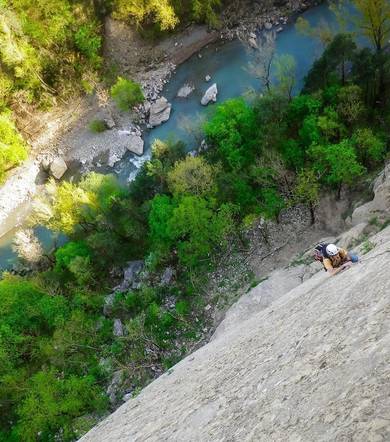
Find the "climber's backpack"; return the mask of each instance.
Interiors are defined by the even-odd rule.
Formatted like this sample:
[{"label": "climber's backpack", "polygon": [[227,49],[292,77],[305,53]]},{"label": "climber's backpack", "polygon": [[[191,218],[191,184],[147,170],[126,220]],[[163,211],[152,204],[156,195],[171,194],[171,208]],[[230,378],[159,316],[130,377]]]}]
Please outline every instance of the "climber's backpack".
[{"label": "climber's backpack", "polygon": [[329,243],[320,243],[315,247],[314,252],[314,258],[316,261],[320,261],[322,264],[324,258],[328,258],[328,256],[326,252],[326,248],[328,244]]}]

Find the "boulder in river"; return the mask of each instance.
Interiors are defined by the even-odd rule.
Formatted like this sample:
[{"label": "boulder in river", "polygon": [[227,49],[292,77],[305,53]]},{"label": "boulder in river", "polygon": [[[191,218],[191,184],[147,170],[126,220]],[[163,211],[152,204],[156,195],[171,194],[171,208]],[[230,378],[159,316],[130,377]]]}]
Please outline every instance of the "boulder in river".
[{"label": "boulder in river", "polygon": [[217,85],[215,82],[213,85],[208,88],[201,100],[201,104],[205,106],[209,104],[211,102],[216,102],[217,100],[217,96],[218,92]]},{"label": "boulder in river", "polygon": [[159,125],[168,120],[170,116],[171,109],[171,105],[165,97],[161,97],[154,102],[151,106],[150,111],[149,122],[150,126],[154,127]]},{"label": "boulder in river", "polygon": [[57,157],[51,162],[50,167],[50,172],[53,177],[59,180],[63,176],[67,169],[68,168],[63,158],[61,157]]},{"label": "boulder in river", "polygon": [[249,46],[253,48],[254,49],[258,49],[257,39],[252,37],[251,36],[248,40],[248,42]]},{"label": "boulder in river", "polygon": [[193,92],[195,88],[192,84],[186,83],[181,87],[177,93],[177,97],[182,98],[186,98]]},{"label": "boulder in river", "polygon": [[128,142],[127,148],[130,152],[135,153],[135,154],[140,156],[143,154],[144,146],[144,140],[139,135],[131,133],[130,135],[129,133],[129,144]]}]

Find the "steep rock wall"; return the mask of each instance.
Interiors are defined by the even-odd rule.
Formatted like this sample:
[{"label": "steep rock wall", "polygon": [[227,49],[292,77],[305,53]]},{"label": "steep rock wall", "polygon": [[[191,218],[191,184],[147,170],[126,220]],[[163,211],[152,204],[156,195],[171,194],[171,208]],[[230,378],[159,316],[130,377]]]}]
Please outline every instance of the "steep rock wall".
[{"label": "steep rock wall", "polygon": [[231,324],[211,342],[182,361],[142,391],[138,397],[130,400],[81,439],[85,442],[136,441],[383,441],[390,440],[390,279],[388,275],[390,266],[390,227],[371,238],[375,248],[365,255],[361,263],[333,278],[321,271],[302,283],[284,293],[263,310],[248,312],[248,319]]}]

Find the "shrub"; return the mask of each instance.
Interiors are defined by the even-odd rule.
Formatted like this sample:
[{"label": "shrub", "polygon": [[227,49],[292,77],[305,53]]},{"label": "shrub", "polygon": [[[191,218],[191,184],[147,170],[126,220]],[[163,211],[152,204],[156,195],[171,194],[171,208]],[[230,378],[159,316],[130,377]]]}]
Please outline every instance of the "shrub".
[{"label": "shrub", "polygon": [[9,114],[3,112],[0,116],[0,182],[4,181],[6,172],[18,165],[27,158],[27,150],[25,142],[17,130],[13,122],[10,118]]},{"label": "shrub", "polygon": [[357,153],[359,158],[361,162],[367,166],[373,166],[383,161],[385,153],[386,147],[385,143],[379,138],[375,136],[371,129],[367,128],[363,128],[355,131],[352,140],[357,149]]},{"label": "shrub", "polygon": [[99,133],[103,132],[108,128],[103,120],[92,120],[89,124],[89,128],[91,132],[95,133]]},{"label": "shrub", "polygon": [[102,40],[101,36],[97,33],[97,27],[96,23],[89,23],[81,26],[75,34],[74,38],[76,47],[92,64],[96,68],[100,67],[101,62],[101,58],[99,55],[100,47],[101,49]]},{"label": "shrub", "polygon": [[129,110],[136,105],[142,103],[144,99],[144,96],[141,88],[139,84],[130,80],[118,76],[117,82],[111,87],[111,95],[120,110],[125,111]]}]

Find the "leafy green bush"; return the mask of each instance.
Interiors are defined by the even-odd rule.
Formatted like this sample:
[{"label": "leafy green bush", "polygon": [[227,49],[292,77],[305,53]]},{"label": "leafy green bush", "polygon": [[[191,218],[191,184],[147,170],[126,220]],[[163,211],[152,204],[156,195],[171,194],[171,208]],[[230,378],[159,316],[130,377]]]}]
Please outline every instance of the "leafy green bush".
[{"label": "leafy green bush", "polygon": [[0,116],[0,183],[4,181],[7,172],[27,158],[27,149],[26,144],[21,136],[18,132],[8,113],[2,113]]},{"label": "leafy green bush", "polygon": [[105,131],[106,129],[107,131],[107,127],[104,121],[102,120],[92,120],[89,124],[89,128],[91,132],[96,133],[100,133]]},{"label": "leafy green bush", "polygon": [[374,166],[382,161],[383,161],[386,149],[385,143],[378,137],[374,135],[373,131],[369,128],[360,128],[362,129],[357,129],[353,135],[352,140],[356,147],[358,156],[361,162],[367,166]]},{"label": "leafy green bush", "polygon": [[101,64],[101,58],[99,55],[102,43],[102,37],[98,33],[98,29],[97,24],[93,22],[81,25],[77,31],[74,36],[75,44],[77,48],[92,64],[95,68],[99,68]]},{"label": "leafy green bush", "polygon": [[144,96],[141,88],[139,84],[127,79],[118,76],[116,83],[111,87],[111,95],[120,110],[125,111],[129,110],[136,105],[142,103],[144,99]]}]

